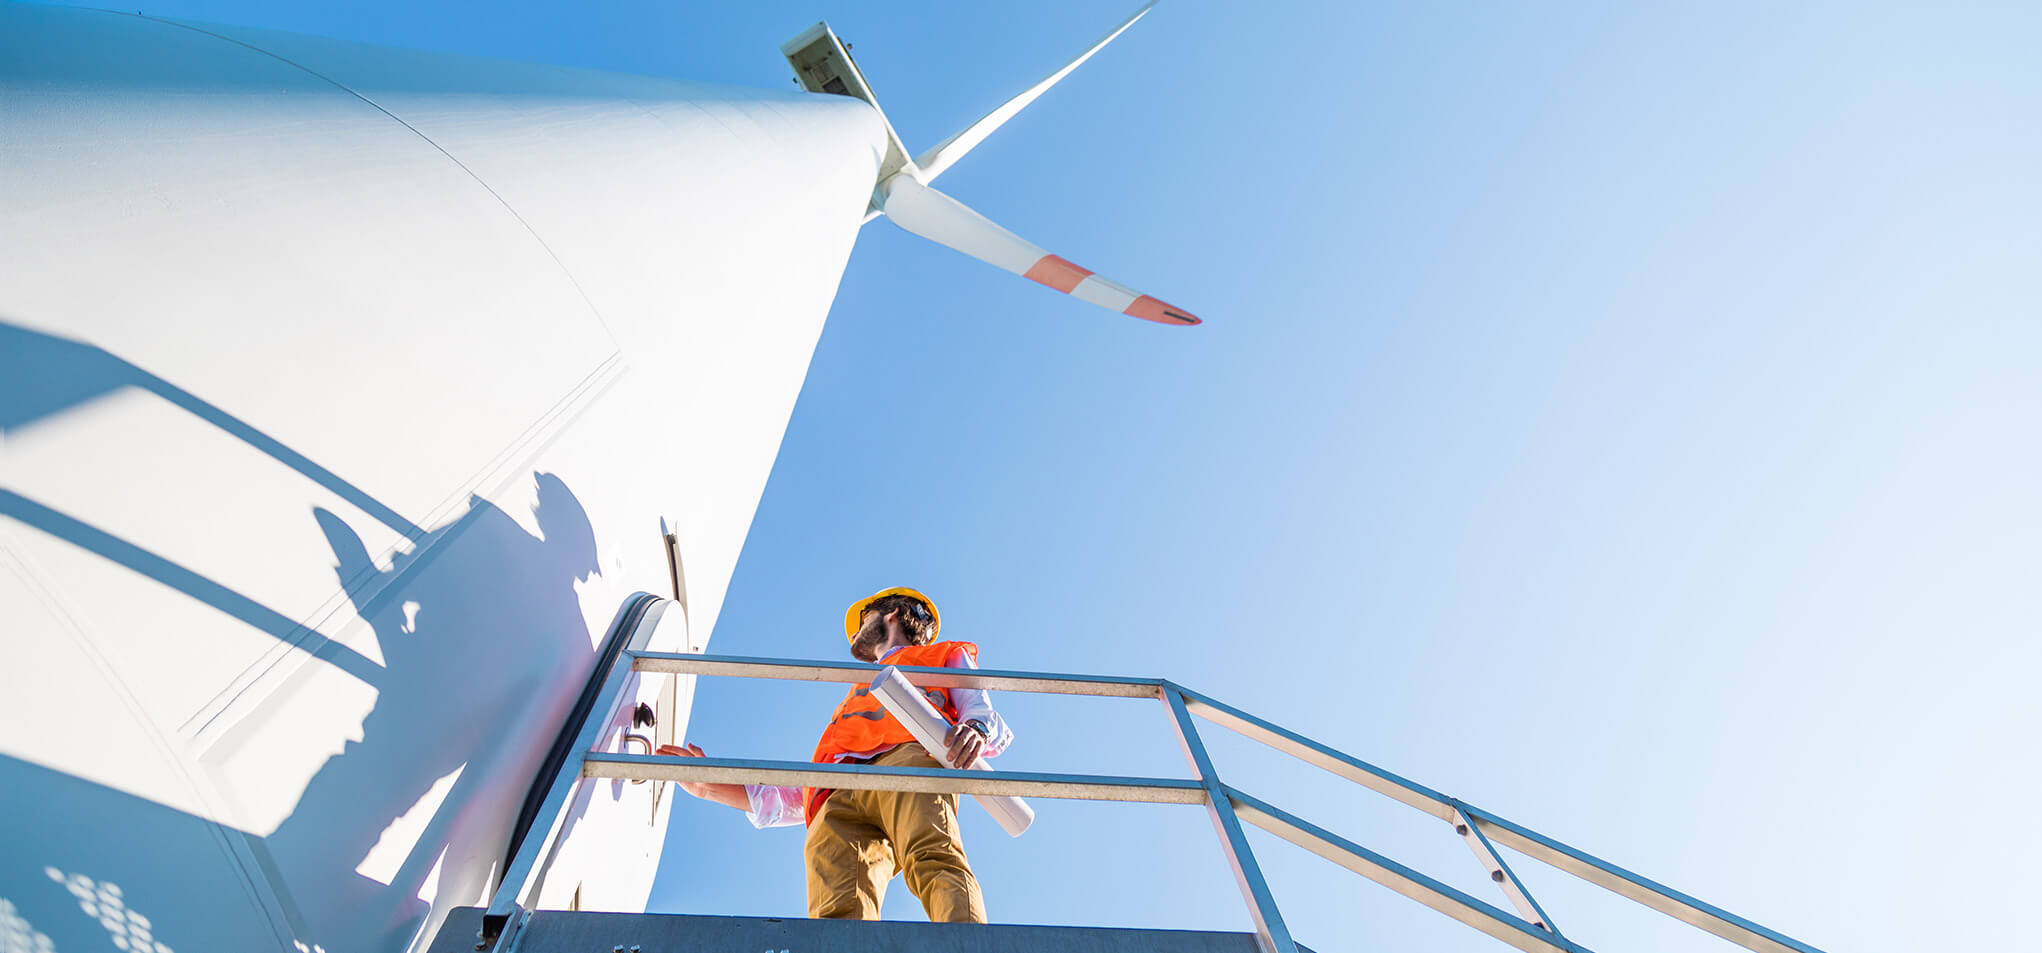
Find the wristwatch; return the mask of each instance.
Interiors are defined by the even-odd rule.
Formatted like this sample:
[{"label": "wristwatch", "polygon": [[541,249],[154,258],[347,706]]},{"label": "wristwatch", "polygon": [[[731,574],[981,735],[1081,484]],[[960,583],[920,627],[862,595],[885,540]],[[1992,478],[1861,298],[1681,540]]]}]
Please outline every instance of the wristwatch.
[{"label": "wristwatch", "polygon": [[978,732],[985,741],[990,741],[990,730],[981,720],[973,718],[962,722],[963,726],[970,728]]}]

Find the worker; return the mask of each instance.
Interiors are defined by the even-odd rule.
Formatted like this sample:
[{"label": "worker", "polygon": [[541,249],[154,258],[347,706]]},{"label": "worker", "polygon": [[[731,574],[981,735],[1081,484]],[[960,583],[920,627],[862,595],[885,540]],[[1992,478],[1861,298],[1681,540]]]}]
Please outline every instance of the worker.
[{"label": "worker", "polygon": [[[959,795],[683,782],[680,786],[691,795],[744,810],[756,828],[807,823],[805,854],[810,917],[878,920],[885,887],[899,871],[933,922],[985,922],[986,915],[980,887],[964,852],[958,816]],[[936,641],[941,619],[932,600],[914,589],[888,588],[851,604],[845,615],[845,629],[853,658],[890,665],[976,668],[977,646],[968,642]],[[943,768],[862,684],[853,685],[826,725],[812,758],[814,762]],[[982,689],[924,689],[924,695],[953,723],[944,739],[950,762],[961,769],[1006,750],[1013,735]],[[705,757],[698,744],[660,746],[660,754]]]}]

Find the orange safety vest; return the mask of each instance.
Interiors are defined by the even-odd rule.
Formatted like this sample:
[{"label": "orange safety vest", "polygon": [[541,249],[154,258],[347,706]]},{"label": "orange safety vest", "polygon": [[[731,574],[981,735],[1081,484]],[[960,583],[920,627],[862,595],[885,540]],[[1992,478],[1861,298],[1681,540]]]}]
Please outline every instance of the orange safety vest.
[{"label": "orange safety vest", "polygon": [[[822,734],[811,760],[818,763],[832,763],[837,755],[876,749],[916,741],[911,732],[888,712],[863,684],[851,686]],[[975,664],[978,646],[970,642],[947,641],[901,648],[886,658],[886,665],[943,667],[955,652],[962,650]],[[952,724],[958,720],[958,713],[946,688],[928,688],[922,693]],[[824,801],[835,789],[805,788],[803,792],[805,822],[812,823]]]}]

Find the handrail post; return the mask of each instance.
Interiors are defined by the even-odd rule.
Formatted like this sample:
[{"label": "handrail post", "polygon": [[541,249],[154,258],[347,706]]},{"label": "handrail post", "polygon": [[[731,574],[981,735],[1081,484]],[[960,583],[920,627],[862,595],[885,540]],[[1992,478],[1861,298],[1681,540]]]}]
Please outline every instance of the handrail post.
[{"label": "handrail post", "polygon": [[1219,779],[1190,715],[1178,686],[1165,680],[1160,687],[1160,694],[1171,713],[1178,738],[1188,761],[1205,789],[1208,812],[1256,926],[1258,945],[1264,953],[1298,953],[1296,945],[1288,932],[1225,789]]},{"label": "handrail post", "polygon": [[635,672],[630,660],[647,645],[669,602],[653,597],[634,620],[628,612],[618,623],[632,627],[620,651],[612,658],[597,660],[604,671],[595,705],[587,713],[566,758],[548,784],[546,797],[533,825],[493,891],[475,949],[509,950],[527,912],[523,907],[535,885],[541,881],[567,827],[568,810],[583,777],[586,758],[617,719],[624,697],[624,690]]}]

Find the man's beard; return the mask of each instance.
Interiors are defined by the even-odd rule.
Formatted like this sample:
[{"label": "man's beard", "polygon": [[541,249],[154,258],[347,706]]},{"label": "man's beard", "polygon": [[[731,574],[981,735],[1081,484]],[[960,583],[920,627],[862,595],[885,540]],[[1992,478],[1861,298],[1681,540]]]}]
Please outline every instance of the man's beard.
[{"label": "man's beard", "polygon": [[856,658],[876,662],[879,647],[889,639],[886,627],[882,624],[860,630],[852,644],[851,654]]}]

